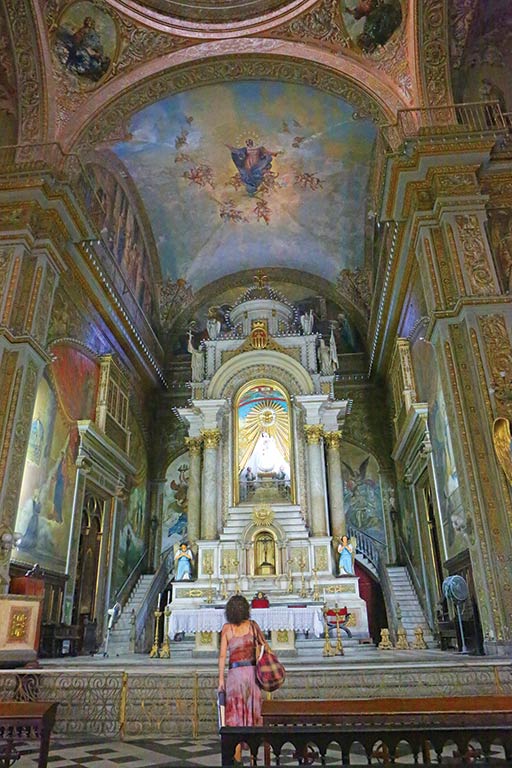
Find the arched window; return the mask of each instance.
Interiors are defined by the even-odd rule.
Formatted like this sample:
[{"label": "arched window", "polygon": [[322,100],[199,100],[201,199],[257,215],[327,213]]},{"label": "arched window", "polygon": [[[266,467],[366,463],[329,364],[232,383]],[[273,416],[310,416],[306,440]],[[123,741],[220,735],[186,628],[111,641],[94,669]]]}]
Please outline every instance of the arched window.
[{"label": "arched window", "polygon": [[246,385],[239,393],[236,399],[234,416],[235,428],[235,498],[238,503],[291,503],[293,494],[293,473],[291,443],[290,404],[287,392],[278,384],[271,380],[260,380]]}]

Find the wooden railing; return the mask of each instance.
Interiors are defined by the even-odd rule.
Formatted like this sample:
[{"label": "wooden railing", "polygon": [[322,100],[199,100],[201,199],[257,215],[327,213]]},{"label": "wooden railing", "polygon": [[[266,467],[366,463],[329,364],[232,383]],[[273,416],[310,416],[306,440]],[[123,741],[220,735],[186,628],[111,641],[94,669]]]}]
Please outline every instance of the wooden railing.
[{"label": "wooden railing", "polygon": [[[274,700],[263,703],[263,727],[225,727],[221,729],[222,766],[232,766],[236,745],[245,742],[250,747],[253,765],[258,765],[258,747],[267,745],[265,751],[265,764],[270,765],[269,746],[274,754],[274,765],[280,765],[284,746],[291,745],[300,764],[308,760],[313,746],[318,751],[321,765],[325,765],[327,749],[333,744],[340,748],[339,765],[351,765],[351,750],[355,743],[363,747],[369,764],[395,764],[400,743],[408,743],[415,765],[421,753],[423,764],[442,763],[444,747],[448,741],[456,755],[449,760],[449,765],[467,765],[478,754],[478,765],[490,765],[491,748],[495,743],[502,746],[505,758],[501,765],[509,765],[512,757],[512,696],[492,696],[432,698],[393,698],[329,701],[303,700],[298,701]],[[476,746],[471,754],[470,741]],[[330,755],[329,764],[334,764]]]}]

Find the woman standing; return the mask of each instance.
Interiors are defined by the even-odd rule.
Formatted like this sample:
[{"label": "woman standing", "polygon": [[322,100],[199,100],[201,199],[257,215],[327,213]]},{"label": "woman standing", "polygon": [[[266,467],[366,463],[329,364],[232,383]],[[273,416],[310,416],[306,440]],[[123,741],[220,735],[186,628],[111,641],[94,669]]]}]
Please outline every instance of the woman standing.
[{"label": "woman standing", "polygon": [[[239,594],[230,598],[226,606],[226,622],[222,627],[219,658],[219,691],[225,690],[226,698],[226,726],[262,726],[261,707],[261,691],[257,684],[255,672],[256,658],[256,645],[263,645],[265,641],[260,628],[255,622],[249,620],[250,608],[246,599]],[[235,750],[235,765],[241,765],[241,755],[242,747],[240,743]],[[226,682],[224,680],[224,673],[228,649],[229,651],[229,664]]]}]

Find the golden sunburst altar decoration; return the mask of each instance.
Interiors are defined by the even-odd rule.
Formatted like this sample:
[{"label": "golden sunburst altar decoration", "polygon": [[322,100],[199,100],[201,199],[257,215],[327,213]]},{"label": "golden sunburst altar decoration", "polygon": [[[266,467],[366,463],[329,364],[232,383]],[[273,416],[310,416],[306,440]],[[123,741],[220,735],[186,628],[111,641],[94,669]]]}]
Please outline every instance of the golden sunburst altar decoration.
[{"label": "golden sunburst altar decoration", "polygon": [[244,426],[240,433],[240,445],[242,456],[240,463],[240,471],[244,468],[250,456],[259,437],[265,432],[274,439],[279,450],[286,462],[290,464],[289,435],[289,421],[287,411],[282,404],[272,399],[264,399],[254,405],[246,415]]},{"label": "golden sunburst altar decoration", "polygon": [[255,525],[260,526],[267,526],[271,525],[274,516],[272,508],[268,506],[261,506],[253,508],[253,521]]}]

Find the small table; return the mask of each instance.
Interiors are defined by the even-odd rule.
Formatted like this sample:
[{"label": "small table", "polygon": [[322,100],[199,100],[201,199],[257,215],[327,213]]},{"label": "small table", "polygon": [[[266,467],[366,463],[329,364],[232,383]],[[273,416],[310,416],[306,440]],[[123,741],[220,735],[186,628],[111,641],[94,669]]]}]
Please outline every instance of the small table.
[{"label": "small table", "polygon": [[[7,742],[5,758],[9,759],[9,751],[12,756],[12,744],[16,731],[28,731],[33,730],[37,733],[40,744],[38,764],[38,768],[46,768],[48,759],[51,732],[54,726],[58,704],[57,702],[10,702],[2,701],[0,705],[0,738],[5,738]],[[3,756],[0,752],[0,765]]]}]

